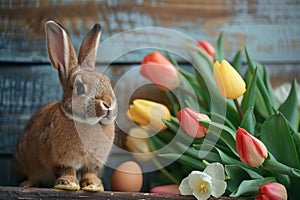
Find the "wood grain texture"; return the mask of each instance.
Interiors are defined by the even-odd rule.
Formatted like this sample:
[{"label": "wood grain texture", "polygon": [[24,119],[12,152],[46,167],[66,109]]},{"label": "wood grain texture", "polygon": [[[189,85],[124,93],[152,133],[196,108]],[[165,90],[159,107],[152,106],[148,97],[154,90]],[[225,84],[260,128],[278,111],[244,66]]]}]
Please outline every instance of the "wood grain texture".
[{"label": "wood grain texture", "polygon": [[[220,31],[224,33],[226,58],[231,58],[235,52],[246,45],[254,59],[266,62],[300,62],[300,28],[299,24],[300,18],[299,12],[300,8],[300,2],[296,0],[272,0],[262,1],[230,0],[206,0],[202,1],[192,0],[185,1],[177,0],[143,0],[127,1],[105,0],[83,1],[78,0],[72,1],[62,1],[38,0],[34,1],[18,0],[0,0],[0,61],[19,62],[48,62],[45,45],[44,30],[44,23],[50,19],[55,19],[67,28],[77,49],[85,35],[95,22],[101,22],[103,29],[103,35],[102,40],[111,39],[109,43],[103,46],[106,55],[110,55],[122,62],[140,62],[142,56],[139,51],[123,55],[118,54],[120,49],[124,50],[151,47],[162,48],[169,45],[171,49],[175,49],[179,46],[171,43],[175,41],[167,38],[175,31],[195,40],[203,39],[215,44]],[[137,32],[136,29],[146,27],[162,27],[171,30],[153,33]],[[111,62],[106,56],[99,56],[98,62]]]},{"label": "wood grain texture", "polygon": [[[123,199],[131,199],[158,200],[156,199],[163,200],[173,200],[177,199],[188,200],[193,200],[196,198],[192,196],[186,196],[170,194],[163,194],[165,195],[150,193],[144,193],[122,192],[113,192],[107,191],[100,193],[95,193],[80,191],[72,192],[53,189],[33,188],[4,187],[0,187],[0,198],[5,199],[108,199],[116,200]],[[230,200],[231,198],[226,197],[222,197],[218,198],[210,197],[209,200]],[[235,200],[247,200],[247,198],[238,198]]]}]

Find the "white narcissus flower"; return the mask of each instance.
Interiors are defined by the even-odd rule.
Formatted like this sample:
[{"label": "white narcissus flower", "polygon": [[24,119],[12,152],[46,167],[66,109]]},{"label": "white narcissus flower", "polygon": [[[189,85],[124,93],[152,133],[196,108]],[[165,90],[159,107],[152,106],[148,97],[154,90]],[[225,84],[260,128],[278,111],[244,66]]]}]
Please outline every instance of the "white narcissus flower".
[{"label": "white narcissus flower", "polygon": [[189,174],[189,176],[183,179],[179,187],[179,190],[182,195],[193,195],[199,200],[204,200],[208,199],[211,195],[217,198],[224,194],[227,186],[227,182],[226,184],[225,179],[224,167],[219,163],[212,163],[207,166],[203,172],[198,171],[194,171]]}]

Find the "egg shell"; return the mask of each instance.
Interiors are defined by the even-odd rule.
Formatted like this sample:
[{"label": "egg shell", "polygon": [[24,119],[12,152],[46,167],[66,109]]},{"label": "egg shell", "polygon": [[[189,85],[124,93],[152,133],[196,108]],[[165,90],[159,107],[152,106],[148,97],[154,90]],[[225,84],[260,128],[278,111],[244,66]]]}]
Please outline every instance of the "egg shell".
[{"label": "egg shell", "polygon": [[143,179],[142,171],[140,167],[136,162],[132,161],[126,161],[116,168],[112,175],[111,180],[111,188],[113,191],[128,192],[138,192],[140,191],[142,187]]}]

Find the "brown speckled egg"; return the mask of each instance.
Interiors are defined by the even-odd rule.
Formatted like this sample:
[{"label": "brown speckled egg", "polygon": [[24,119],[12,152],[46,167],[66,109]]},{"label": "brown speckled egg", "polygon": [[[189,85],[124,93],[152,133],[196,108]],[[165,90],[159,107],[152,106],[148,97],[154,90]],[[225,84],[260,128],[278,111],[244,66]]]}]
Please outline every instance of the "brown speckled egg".
[{"label": "brown speckled egg", "polygon": [[116,168],[112,175],[111,180],[111,187],[112,191],[129,192],[138,192],[141,190],[143,181],[143,176],[142,171],[140,167],[136,162],[132,161],[126,161]]}]

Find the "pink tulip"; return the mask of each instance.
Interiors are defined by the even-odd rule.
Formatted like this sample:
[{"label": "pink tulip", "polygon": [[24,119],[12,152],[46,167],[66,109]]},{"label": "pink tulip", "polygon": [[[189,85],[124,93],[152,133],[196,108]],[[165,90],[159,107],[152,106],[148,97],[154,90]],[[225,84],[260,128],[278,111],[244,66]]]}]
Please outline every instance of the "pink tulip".
[{"label": "pink tulip", "polygon": [[256,200],[287,200],[288,196],[287,197],[287,192],[285,186],[279,183],[275,183],[277,182],[273,183],[267,183],[260,187],[259,189],[259,193],[256,198]]},{"label": "pink tulip", "polygon": [[205,114],[200,113],[192,109],[188,108],[184,108],[178,112],[177,117],[179,120],[182,128],[186,133],[192,137],[196,138],[200,138],[204,137],[208,130],[199,123],[200,120],[204,120],[211,121],[209,117]]},{"label": "pink tulip", "polygon": [[159,52],[156,51],[152,53],[147,55],[144,59],[141,64],[141,68],[140,72],[141,74],[152,82],[159,88],[163,90],[172,90],[176,88],[180,83],[179,73],[173,64]]},{"label": "pink tulip", "polygon": [[215,59],[215,50],[213,46],[209,43],[206,41],[202,40],[198,40],[197,43],[198,46],[205,50],[208,55],[209,55],[214,62]]},{"label": "pink tulip", "polygon": [[236,133],[236,145],[239,156],[241,161],[246,164],[252,167],[257,167],[261,165],[264,162],[268,155],[268,152],[266,146],[259,140],[253,136],[249,134],[246,130],[242,128],[238,128],[237,132]]},{"label": "pink tulip", "polygon": [[151,193],[162,194],[180,194],[178,187],[179,189],[179,185],[165,185],[163,186],[159,186],[155,187],[150,190]]}]

